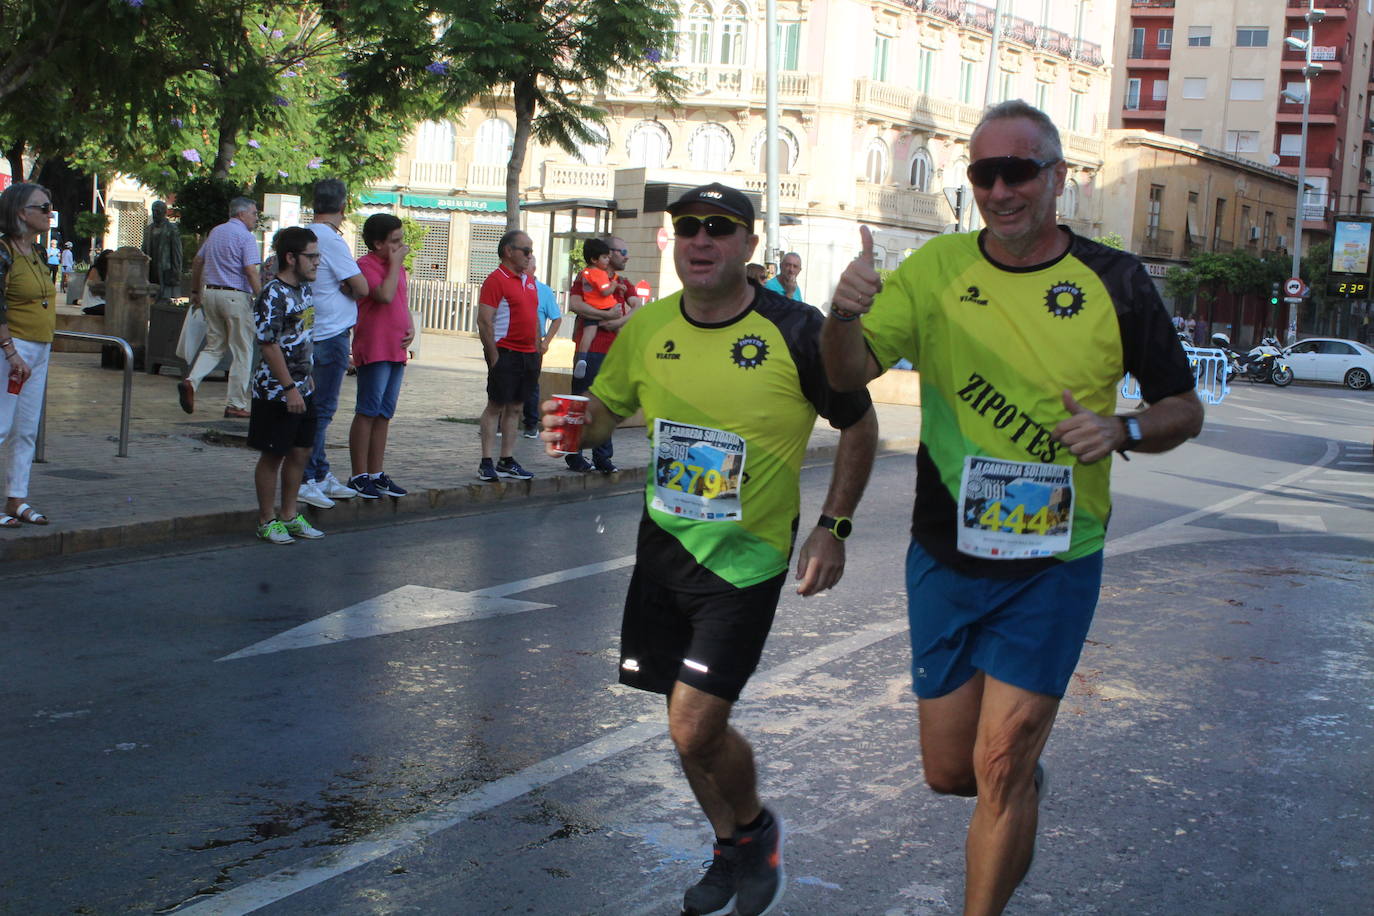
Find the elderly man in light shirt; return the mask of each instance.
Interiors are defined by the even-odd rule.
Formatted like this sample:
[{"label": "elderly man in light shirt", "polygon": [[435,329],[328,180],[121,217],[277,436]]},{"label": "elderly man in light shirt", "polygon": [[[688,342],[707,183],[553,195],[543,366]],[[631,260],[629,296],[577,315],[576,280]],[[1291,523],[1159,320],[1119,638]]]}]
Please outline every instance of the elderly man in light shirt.
[{"label": "elderly man in light shirt", "polygon": [[213,228],[193,261],[190,297],[192,304],[202,307],[207,326],[205,345],[177,389],[180,405],[187,414],[194,412],[196,391],[205,377],[217,367],[227,350],[231,357],[224,417],[249,418],[249,381],[256,364],[255,332],[252,308],[254,299],[261,288],[259,243],[253,234],[258,218],[258,207],[252,199],[238,196],[229,203],[229,220]]}]

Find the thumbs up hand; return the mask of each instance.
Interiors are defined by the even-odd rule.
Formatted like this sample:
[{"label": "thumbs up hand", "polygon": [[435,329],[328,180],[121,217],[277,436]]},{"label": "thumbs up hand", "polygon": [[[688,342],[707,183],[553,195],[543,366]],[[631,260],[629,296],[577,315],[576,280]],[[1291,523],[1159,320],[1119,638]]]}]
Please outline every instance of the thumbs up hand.
[{"label": "thumbs up hand", "polygon": [[832,311],[837,309],[850,314],[865,314],[870,310],[875,296],[882,289],[882,281],[874,266],[875,259],[872,233],[867,226],[860,226],[861,248],[859,255],[848,265],[842,274],[832,299]]},{"label": "thumbs up hand", "polygon": [[1063,390],[1062,401],[1070,416],[1056,424],[1051,434],[1054,439],[1067,447],[1072,454],[1082,463],[1089,464],[1108,456],[1125,442],[1126,434],[1123,422],[1116,416],[1102,416],[1081,405],[1069,390]]}]

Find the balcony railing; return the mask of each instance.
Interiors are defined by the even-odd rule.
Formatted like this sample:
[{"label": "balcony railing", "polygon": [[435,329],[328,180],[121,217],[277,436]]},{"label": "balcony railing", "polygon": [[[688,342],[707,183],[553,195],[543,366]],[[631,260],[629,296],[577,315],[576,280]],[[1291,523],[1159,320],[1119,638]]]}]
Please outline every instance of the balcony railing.
[{"label": "balcony railing", "polygon": [[855,104],[858,109],[910,122],[918,122],[969,131],[976,126],[981,116],[981,109],[944,98],[932,96],[891,83],[861,79],[855,81]]},{"label": "balcony railing", "polygon": [[1037,28],[1036,46],[1067,58],[1073,56],[1074,41],[1067,33],[1041,26]]},{"label": "balcony railing", "polygon": [[936,229],[953,220],[942,195],[924,193],[914,190],[876,186],[861,180],[856,187],[856,200],[862,217],[877,217],[886,221],[911,226],[919,225]]},{"label": "balcony railing", "polygon": [[1033,46],[1035,42],[1036,26],[1033,21],[1008,14],[1004,14],[1002,22],[1002,38],[1012,40]]},{"label": "balcony railing", "polygon": [[1175,0],[1131,0],[1131,8],[1142,8],[1171,9],[1175,7]]},{"label": "balcony railing", "polygon": [[1166,61],[1171,60],[1172,46],[1161,48],[1154,44],[1132,47],[1128,50],[1127,60],[1159,60]]},{"label": "balcony railing", "polygon": [[[781,175],[778,180],[780,201],[794,203],[802,200],[802,179],[796,176],[786,175]],[[766,197],[767,183],[766,175],[747,175],[742,177],[742,183],[746,190],[754,192]]]},{"label": "balcony railing", "polygon": [[993,29],[996,15],[996,9],[972,2],[964,2],[960,18],[961,23],[969,27],[990,33]]},{"label": "balcony railing", "polygon": [[[1334,98],[1320,99],[1313,98],[1309,104],[1309,114],[1333,115],[1338,113],[1339,107],[1339,100]],[[1279,101],[1278,110],[1279,114],[1301,115],[1303,107],[1302,102]]]},{"label": "balcony railing", "polygon": [[[1337,9],[1344,10],[1349,8],[1350,4],[1350,0],[1322,0],[1320,8],[1326,10]],[[1287,8],[1305,10],[1309,7],[1309,3],[1304,0],[1287,0]]]},{"label": "balcony railing", "polygon": [[1166,108],[1166,99],[1140,98],[1133,99],[1128,96],[1123,107],[1128,111],[1164,111]]},{"label": "balcony railing", "polygon": [[457,171],[455,162],[412,161],[410,168],[409,187],[416,188],[451,189],[457,187],[456,180]]},{"label": "balcony railing", "polygon": [[545,162],[542,167],[543,175],[540,189],[548,196],[574,196],[611,197],[614,192],[613,170],[606,166],[598,166]]},{"label": "balcony railing", "polygon": [[507,164],[479,164],[473,163],[468,166],[468,175],[466,189],[470,191],[484,190],[489,191],[505,190],[507,168]]},{"label": "balcony railing", "polygon": [[1173,230],[1160,229],[1156,227],[1147,227],[1141,247],[1140,255],[1156,257],[1172,257],[1174,248],[1174,234]]},{"label": "balcony railing", "polygon": [[1101,66],[1105,63],[1100,44],[1078,38],[1074,43],[1073,58],[1093,66]]}]

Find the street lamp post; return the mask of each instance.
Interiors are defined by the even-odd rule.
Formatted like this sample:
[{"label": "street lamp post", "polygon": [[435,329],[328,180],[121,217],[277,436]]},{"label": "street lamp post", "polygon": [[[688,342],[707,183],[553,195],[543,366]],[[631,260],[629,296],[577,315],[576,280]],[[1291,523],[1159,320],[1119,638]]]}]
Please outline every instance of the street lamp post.
[{"label": "street lamp post", "polygon": [[[1305,214],[1307,142],[1312,79],[1323,71],[1322,65],[1313,61],[1313,50],[1315,38],[1315,25],[1324,19],[1325,11],[1314,7],[1315,0],[1309,0],[1309,8],[1303,16],[1308,25],[1304,40],[1289,35],[1285,40],[1286,45],[1305,52],[1304,76],[1297,195],[1291,267],[1291,277],[1299,277],[1301,252],[1301,241]],[[1298,297],[1288,297],[1286,343],[1290,345],[1296,341],[1297,307]],[[1289,101],[1297,101],[1287,89],[1280,94]]]}]

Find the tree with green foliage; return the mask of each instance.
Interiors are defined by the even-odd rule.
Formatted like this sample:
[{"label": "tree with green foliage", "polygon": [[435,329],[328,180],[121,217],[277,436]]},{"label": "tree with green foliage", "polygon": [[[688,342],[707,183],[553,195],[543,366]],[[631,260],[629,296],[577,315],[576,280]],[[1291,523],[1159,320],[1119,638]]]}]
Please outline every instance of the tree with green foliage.
[{"label": "tree with green foliage", "polygon": [[661,62],[674,43],[675,5],[647,0],[554,0],[550,2],[499,0],[484,6],[461,0],[442,0],[428,4],[438,24],[429,70],[439,90],[439,111],[455,113],[480,98],[491,108],[504,101],[513,105],[516,121],[506,180],[507,224],[511,229],[519,226],[520,178],[531,137],[575,155],[580,144],[593,145],[605,141],[598,129],[606,114],[595,102],[618,79],[634,79],[668,103],[675,103],[685,83]]},{"label": "tree with green foliage", "polygon": [[1109,233],[1094,238],[1093,240],[1108,247],[1120,250],[1125,250],[1125,242],[1122,236],[1117,233]]}]

